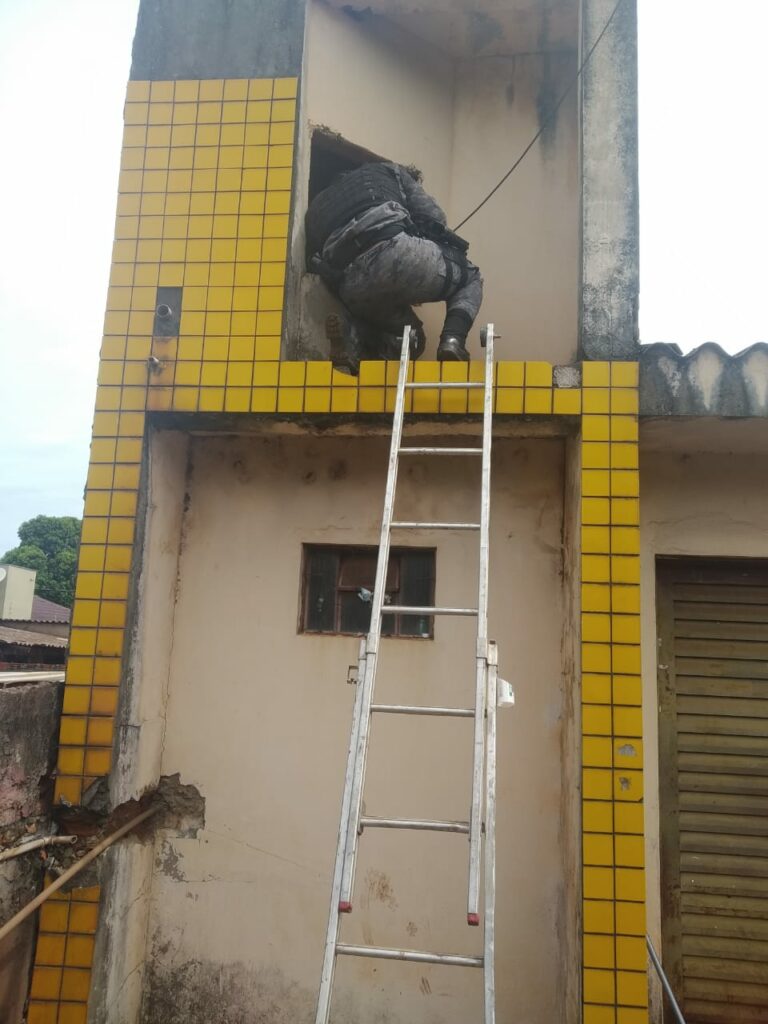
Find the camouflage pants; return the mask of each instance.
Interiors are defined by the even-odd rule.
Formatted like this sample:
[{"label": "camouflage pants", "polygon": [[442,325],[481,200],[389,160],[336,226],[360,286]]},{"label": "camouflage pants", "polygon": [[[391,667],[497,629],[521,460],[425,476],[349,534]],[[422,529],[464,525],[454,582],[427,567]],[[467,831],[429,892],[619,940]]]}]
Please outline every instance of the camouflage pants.
[{"label": "camouflage pants", "polygon": [[342,302],[352,314],[374,329],[389,334],[400,335],[405,324],[421,324],[411,307],[427,302],[446,301],[446,313],[460,309],[474,321],[482,302],[483,282],[478,268],[470,263],[467,277],[462,285],[460,267],[446,259],[440,246],[432,241],[403,233],[376,245],[353,261],[345,270],[339,293]]}]

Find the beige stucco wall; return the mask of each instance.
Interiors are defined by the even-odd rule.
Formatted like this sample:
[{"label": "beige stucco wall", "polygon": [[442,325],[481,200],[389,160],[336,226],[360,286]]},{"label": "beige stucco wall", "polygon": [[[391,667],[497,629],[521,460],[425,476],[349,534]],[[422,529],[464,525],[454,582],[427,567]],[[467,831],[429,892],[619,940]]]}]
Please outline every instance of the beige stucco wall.
[{"label": "beige stucco wall", "polygon": [[[151,654],[171,665],[162,730],[152,730],[157,752],[135,743],[133,756],[198,787],[206,800],[205,827],[195,838],[157,837],[152,878],[130,888],[150,894],[145,975],[145,1020],[171,1024],[197,1013],[264,1007],[277,1023],[311,1021],[319,974],[353,692],[344,679],[357,653],[356,639],[296,635],[302,543],[375,543],[386,464],[386,439],[252,438],[192,439],[175,608],[167,600],[168,572],[143,575],[141,603],[157,612],[131,686],[159,685]],[[561,548],[564,457],[562,441],[507,441],[495,444],[490,631],[500,642],[502,673],[516,682],[517,707],[500,715],[497,952],[500,1021],[564,1020],[565,979],[575,952],[562,941],[567,914],[565,893],[576,871],[578,852],[569,846],[570,772],[561,755],[566,682],[563,678]],[[344,922],[344,936],[353,941],[462,952],[477,949],[482,936],[465,925],[466,841],[463,837],[374,832],[364,837],[358,872],[357,912]],[[463,817],[468,801],[470,731],[465,721],[388,719],[376,724],[368,773],[367,810],[385,815]],[[338,969],[339,1020],[462,1022],[475,1017],[481,1004],[481,972],[345,960]],[[472,691],[474,648],[471,623],[439,620],[435,641],[386,640],[379,677],[381,699],[462,704]],[[414,465],[402,478],[400,512],[408,518],[472,517],[476,491],[446,460]],[[476,554],[470,537],[442,535],[424,538],[437,546],[437,602],[471,601]],[[178,503],[179,469],[152,476],[151,512],[167,527]],[[172,457],[182,465],[186,454],[176,442]],[[140,764],[121,767],[145,778]],[[152,450],[172,443],[160,434]],[[166,544],[171,560],[180,545]]]},{"label": "beige stucco wall", "polygon": [[[655,560],[658,555],[768,558],[768,487],[764,453],[745,451],[702,452],[645,450],[641,459],[641,534],[645,784],[648,929],[656,946],[660,950],[659,785],[658,718],[656,637]],[[655,448],[664,437],[653,435],[650,441]],[[654,1020],[659,1019],[657,990]]]},{"label": "beige stucco wall", "polygon": [[[316,1],[309,4],[297,171],[297,212],[305,209],[312,127],[325,126],[372,152],[422,168],[426,187],[445,208],[450,225],[462,219],[503,176],[539,128],[541,112],[550,110],[575,69],[575,49],[550,53],[526,51],[514,34],[491,54],[450,53],[429,41],[429,16],[414,23],[422,37],[407,31],[408,17],[401,14],[399,25],[371,13],[349,14]],[[575,97],[568,100],[520,169],[462,232],[471,244],[471,257],[480,267],[486,282],[485,300],[478,323],[494,320],[502,336],[498,346],[498,358],[541,359],[559,363],[572,362],[576,352],[579,225],[578,139]],[[329,302],[319,283],[297,277],[292,282],[294,313],[288,324],[289,345],[322,352],[322,316]],[[430,339],[426,357],[433,355],[442,320],[443,306],[421,309]],[[298,268],[303,262],[301,216],[294,221],[294,262]],[[542,49],[548,46],[545,26],[541,28]]]}]

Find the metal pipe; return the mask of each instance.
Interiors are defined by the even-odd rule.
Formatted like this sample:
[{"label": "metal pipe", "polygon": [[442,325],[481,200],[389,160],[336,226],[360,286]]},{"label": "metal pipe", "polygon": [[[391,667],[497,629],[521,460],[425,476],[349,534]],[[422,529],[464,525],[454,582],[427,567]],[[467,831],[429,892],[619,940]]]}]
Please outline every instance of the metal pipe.
[{"label": "metal pipe", "polygon": [[122,837],[145,820],[159,811],[160,806],[154,806],[136,816],[104,839],[85,855],[76,862],[0,928],[0,942],[50,897],[116,841]]},{"label": "metal pipe", "polygon": [[673,991],[654,948],[649,936],[646,934],[646,943],[650,959],[655,969],[672,1008],[678,1024],[686,1024],[685,1020],[676,999]]},{"label": "metal pipe", "polygon": [[74,836],[63,836],[55,835],[36,839],[12,848],[7,849],[0,852],[0,863],[13,859],[28,852],[38,849],[54,845],[63,845],[75,843],[78,837]]}]

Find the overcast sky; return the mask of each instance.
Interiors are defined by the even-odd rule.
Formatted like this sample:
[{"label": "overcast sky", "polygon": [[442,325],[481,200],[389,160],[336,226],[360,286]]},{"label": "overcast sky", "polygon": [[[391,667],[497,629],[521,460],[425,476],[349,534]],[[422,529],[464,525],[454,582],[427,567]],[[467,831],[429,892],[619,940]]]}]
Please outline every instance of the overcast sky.
[{"label": "overcast sky", "polygon": [[[122,109],[138,0],[0,0],[0,115],[3,143],[0,177],[0,555],[16,543],[16,526],[34,514],[80,515],[113,229]],[[766,78],[764,44],[768,34],[768,0],[640,0],[641,148],[641,339],[675,341],[686,350],[709,339],[734,352],[757,340],[768,340],[768,304],[764,280],[768,220],[765,121]]]}]

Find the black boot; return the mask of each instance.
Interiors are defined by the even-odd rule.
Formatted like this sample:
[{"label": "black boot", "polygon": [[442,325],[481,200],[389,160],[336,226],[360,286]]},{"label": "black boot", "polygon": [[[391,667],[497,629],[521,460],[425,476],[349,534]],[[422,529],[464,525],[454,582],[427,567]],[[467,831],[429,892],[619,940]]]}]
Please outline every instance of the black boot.
[{"label": "black boot", "polygon": [[436,357],[438,361],[469,361],[470,357],[465,344],[466,339],[443,333],[441,335]]},{"label": "black boot", "polygon": [[362,353],[362,343],[354,324],[349,317],[342,313],[331,313],[326,317],[325,326],[325,332],[330,344],[330,359],[335,369],[348,375],[357,376],[359,372],[359,366]]},{"label": "black boot", "polygon": [[468,361],[470,357],[466,347],[466,338],[473,321],[469,314],[461,309],[448,310],[440,337],[437,353],[437,361]]}]

